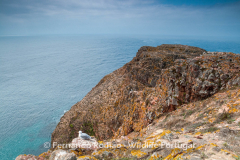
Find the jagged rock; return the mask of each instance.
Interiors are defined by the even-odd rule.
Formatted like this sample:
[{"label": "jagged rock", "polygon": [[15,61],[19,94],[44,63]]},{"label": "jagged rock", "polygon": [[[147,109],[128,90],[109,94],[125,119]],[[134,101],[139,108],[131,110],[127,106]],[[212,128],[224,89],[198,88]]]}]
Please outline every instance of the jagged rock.
[{"label": "jagged rock", "polygon": [[172,149],[170,148],[162,148],[161,150],[156,152],[158,154],[163,156],[161,157],[166,157],[170,154]]},{"label": "jagged rock", "polygon": [[161,138],[166,139],[169,141],[173,141],[172,140],[174,136],[172,133],[168,133],[170,134],[166,134]]},{"label": "jagged rock", "polygon": [[111,152],[109,151],[102,151],[104,152],[101,152],[97,153],[99,152],[94,152],[92,155],[98,159],[105,159],[103,158],[107,159],[105,158],[111,158],[115,155]]},{"label": "jagged rock", "polygon": [[[18,158],[17,156],[15,160],[38,160],[36,156],[32,155],[19,155]],[[44,160],[44,159],[43,158],[43,160]]]}]

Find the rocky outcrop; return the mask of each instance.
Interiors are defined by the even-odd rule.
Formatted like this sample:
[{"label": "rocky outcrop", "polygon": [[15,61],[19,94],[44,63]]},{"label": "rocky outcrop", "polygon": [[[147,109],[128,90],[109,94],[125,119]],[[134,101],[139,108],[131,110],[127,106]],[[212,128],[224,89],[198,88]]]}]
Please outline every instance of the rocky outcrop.
[{"label": "rocky outcrop", "polygon": [[[17,156],[15,160],[38,160],[36,156],[33,155],[19,155],[18,157]],[[45,159],[41,159],[41,160],[45,160]],[[40,159],[39,159],[40,160]]]},{"label": "rocky outcrop", "polygon": [[78,136],[78,131],[80,130],[101,140],[108,139],[114,137],[119,137],[134,132],[140,132],[157,118],[171,111],[173,111],[179,106],[192,102],[205,99],[220,91],[231,87],[235,85],[239,85],[240,81],[239,75],[240,59],[239,55],[231,53],[221,52],[208,53],[203,49],[195,47],[180,45],[163,45],[156,47],[151,47],[145,46],[140,48],[133,60],[126,64],[121,68],[106,76],[79,102],[73,106],[69,111],[64,114],[56,128],[52,134],[52,143],[57,142],[58,144],[69,143],[74,138]]},{"label": "rocky outcrop", "polygon": [[[178,159],[188,159],[193,160],[200,159],[210,160],[214,159],[219,160],[232,160],[240,158],[240,151],[239,147],[240,143],[240,88],[238,85],[227,90],[221,91],[206,99],[182,105],[172,112],[163,114],[160,118],[156,119],[148,126],[139,132],[133,132],[127,135],[117,139],[110,139],[98,142],[94,139],[88,140],[83,140],[80,138],[74,138],[71,144],[74,146],[82,146],[80,147],[72,147],[68,148],[59,146],[53,151],[47,152],[33,158],[40,160],[49,160],[49,153],[51,158],[68,160],[70,155],[74,160],[77,156],[77,160],[114,160],[118,159],[139,160],[150,160],[163,159],[167,160]],[[87,143],[90,145],[88,147],[84,147]],[[91,147],[96,145],[97,142],[97,148]],[[34,156],[25,156],[30,158]]]}]

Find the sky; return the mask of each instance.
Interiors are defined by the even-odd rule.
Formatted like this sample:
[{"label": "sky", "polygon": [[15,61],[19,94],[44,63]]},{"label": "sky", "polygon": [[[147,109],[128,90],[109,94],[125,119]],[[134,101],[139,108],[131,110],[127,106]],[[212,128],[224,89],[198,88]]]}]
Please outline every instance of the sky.
[{"label": "sky", "polygon": [[158,0],[0,0],[0,35],[34,35],[57,34],[126,34],[165,35],[188,36],[225,36],[240,37],[240,0]]}]

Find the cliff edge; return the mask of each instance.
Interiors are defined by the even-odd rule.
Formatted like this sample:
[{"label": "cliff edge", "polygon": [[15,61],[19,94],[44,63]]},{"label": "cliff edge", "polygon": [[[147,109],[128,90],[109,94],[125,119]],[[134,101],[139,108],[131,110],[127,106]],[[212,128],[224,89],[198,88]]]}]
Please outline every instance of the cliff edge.
[{"label": "cliff edge", "polygon": [[126,135],[134,131],[139,133],[156,119],[167,113],[175,110],[179,106],[200,100],[203,100],[211,96],[220,91],[240,84],[239,72],[240,68],[240,56],[234,53],[220,52],[208,52],[203,49],[195,47],[183,45],[168,45],[164,44],[156,47],[145,46],[140,48],[133,59],[122,67],[107,75],[79,102],[72,106],[70,110],[63,115],[52,135],[51,139],[51,143],[56,142],[59,144],[69,143],[74,138],[78,136],[78,131],[80,130],[98,138],[99,140],[103,140],[115,137],[115,138]]}]

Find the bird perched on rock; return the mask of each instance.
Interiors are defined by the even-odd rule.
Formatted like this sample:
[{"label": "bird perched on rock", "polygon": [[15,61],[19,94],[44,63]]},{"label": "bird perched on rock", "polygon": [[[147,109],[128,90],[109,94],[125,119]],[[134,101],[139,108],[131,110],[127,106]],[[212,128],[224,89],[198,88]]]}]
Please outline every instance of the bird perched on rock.
[{"label": "bird perched on rock", "polygon": [[91,137],[87,134],[86,133],[82,133],[82,131],[79,131],[79,137],[85,140],[89,140],[93,138]]}]

